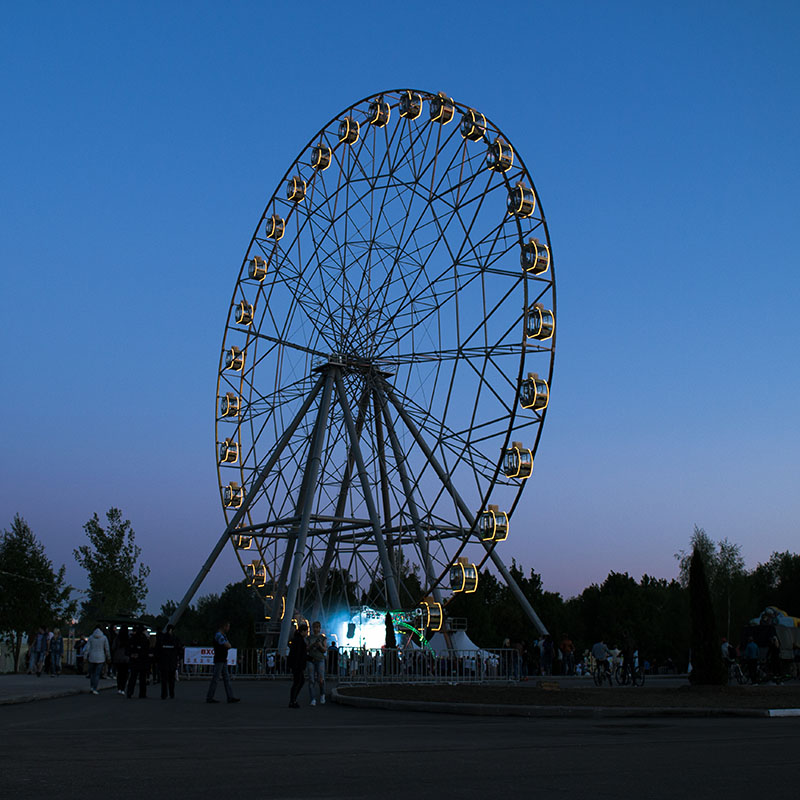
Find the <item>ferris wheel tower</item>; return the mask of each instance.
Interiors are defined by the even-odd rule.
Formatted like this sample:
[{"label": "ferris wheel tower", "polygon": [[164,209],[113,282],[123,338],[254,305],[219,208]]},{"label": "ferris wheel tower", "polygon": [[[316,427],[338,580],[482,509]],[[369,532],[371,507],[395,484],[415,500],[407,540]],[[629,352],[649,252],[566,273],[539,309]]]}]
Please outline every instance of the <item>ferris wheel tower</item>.
[{"label": "ferris wheel tower", "polygon": [[547,631],[508,570],[502,556],[514,512],[532,472],[552,384],[555,341],[555,286],[548,228],[531,176],[511,141],[482,113],[441,93],[394,89],[365,98],[337,115],[314,135],[285,173],[259,220],[238,273],[227,315],[217,381],[216,446],[220,496],[227,526],[173,617],[177,621],[223,548],[231,545],[249,582],[264,597],[266,618],[283,648],[298,618],[327,617],[337,609],[367,605],[387,609],[419,608],[423,627],[440,629],[448,603],[460,592],[476,592],[480,569],[491,561],[540,633]]}]

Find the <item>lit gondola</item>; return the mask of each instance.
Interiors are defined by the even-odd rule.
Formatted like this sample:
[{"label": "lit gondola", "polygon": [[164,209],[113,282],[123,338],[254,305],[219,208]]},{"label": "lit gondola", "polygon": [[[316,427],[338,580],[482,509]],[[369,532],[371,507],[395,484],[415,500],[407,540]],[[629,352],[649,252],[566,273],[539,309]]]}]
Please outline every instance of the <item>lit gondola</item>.
[{"label": "lit gondola", "polygon": [[532,188],[519,181],[509,192],[507,202],[508,213],[518,217],[525,218],[532,216],[535,210],[536,204],[535,194]]},{"label": "lit gondola", "polygon": [[420,629],[423,630],[429,629],[433,632],[437,632],[441,630],[443,623],[443,610],[442,605],[430,597],[426,597],[420,603],[419,609],[420,613]]},{"label": "lit gondola", "polygon": [[458,593],[462,592],[467,593],[473,593],[477,591],[478,579],[478,572],[477,567],[464,557],[460,557],[450,566],[450,587],[453,592]]},{"label": "lit gondola", "polygon": [[420,94],[407,90],[400,96],[399,105],[399,112],[400,116],[410,120],[413,120],[420,116],[422,109],[422,99]]},{"label": "lit gondola", "polygon": [[253,537],[249,535],[233,533],[233,539],[234,547],[238,550],[249,550],[251,549]]},{"label": "lit gondola", "polygon": [[486,119],[483,114],[470,108],[462,117],[460,129],[462,137],[472,141],[477,141],[481,139],[485,136],[487,127]]},{"label": "lit gondola", "polygon": [[367,121],[372,125],[379,127],[383,127],[387,125],[390,118],[391,110],[388,102],[381,100],[373,100],[370,104],[367,116]]},{"label": "lit gondola", "polygon": [[242,325],[249,325],[252,323],[254,314],[254,306],[243,300],[237,303],[235,317],[236,323]]},{"label": "lit gondola", "polygon": [[226,353],[225,360],[225,368],[234,371],[240,371],[244,368],[245,354],[241,349],[233,345]]},{"label": "lit gondola", "polygon": [[245,570],[247,579],[247,585],[251,587],[262,587],[266,585],[267,577],[267,572],[266,567],[260,560],[256,560],[245,566]]},{"label": "lit gondola", "polygon": [[241,406],[241,400],[239,396],[231,392],[227,392],[220,400],[220,417],[236,417],[239,415]]},{"label": "lit gondola", "polygon": [[311,164],[312,168],[322,171],[329,167],[332,159],[332,153],[331,148],[325,145],[317,145],[312,149]]},{"label": "lit gondola", "polygon": [[338,137],[340,142],[349,145],[351,145],[358,141],[360,134],[360,125],[357,120],[350,117],[345,117],[340,123],[338,129]]},{"label": "lit gondola", "polygon": [[555,324],[554,315],[553,311],[545,308],[542,304],[537,303],[532,308],[528,309],[526,320],[526,337],[541,340],[547,340],[553,337]]},{"label": "lit gondola", "polygon": [[[271,620],[275,609],[276,602],[273,595],[266,595],[264,607],[265,611],[265,620]],[[284,617],[286,604],[285,597],[280,597],[280,606],[278,620],[282,620]]]},{"label": "lit gondola", "polygon": [[231,438],[226,438],[225,440],[219,443],[219,459],[220,463],[236,463],[239,458],[239,444]]},{"label": "lit gondola", "polygon": [[453,118],[455,111],[454,101],[446,96],[442,91],[430,100],[430,120],[444,125],[448,124]]},{"label": "lit gondola", "polygon": [[521,250],[521,266],[528,272],[538,275],[547,271],[550,265],[551,256],[549,248],[547,244],[541,242],[536,238],[531,238],[528,242],[523,244]]},{"label": "lit gondola", "polygon": [[239,486],[238,483],[232,481],[227,486],[222,487],[223,505],[227,508],[240,508],[244,499],[244,488]]},{"label": "lit gondola", "polygon": [[507,512],[500,512],[498,505],[489,505],[485,511],[481,513],[479,524],[479,534],[482,541],[493,541],[498,542],[507,540],[509,527]]},{"label": "lit gondola", "polygon": [[285,231],[285,220],[277,214],[273,214],[266,222],[265,231],[266,238],[278,241],[283,238]]},{"label": "lit gondola", "polygon": [[288,179],[286,193],[287,199],[296,203],[303,201],[306,195],[307,187],[307,182],[298,176]]},{"label": "lit gondola", "polygon": [[529,373],[527,378],[523,383],[520,392],[520,402],[523,408],[536,410],[537,411],[545,409],[549,401],[549,387],[547,381],[541,378],[535,373]]},{"label": "lit gondola", "polygon": [[256,255],[255,257],[248,262],[248,274],[249,278],[260,282],[264,280],[267,274],[267,264],[265,259]]},{"label": "lit gondola", "polygon": [[523,480],[531,477],[533,466],[533,458],[531,450],[523,447],[522,442],[512,442],[512,447],[506,450],[503,457],[503,470],[506,477]]},{"label": "lit gondola", "polygon": [[498,137],[489,146],[486,158],[486,164],[489,169],[498,172],[506,172],[513,166],[514,158],[514,152],[512,146]]}]

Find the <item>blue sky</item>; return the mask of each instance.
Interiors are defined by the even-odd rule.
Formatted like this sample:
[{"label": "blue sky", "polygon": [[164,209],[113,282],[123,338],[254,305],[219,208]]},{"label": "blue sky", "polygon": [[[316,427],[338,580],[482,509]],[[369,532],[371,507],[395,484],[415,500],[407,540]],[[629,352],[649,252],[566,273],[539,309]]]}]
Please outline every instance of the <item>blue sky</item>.
[{"label": "blue sky", "polygon": [[[2,358],[5,456],[0,463],[0,526],[21,513],[77,587],[86,583],[71,554],[91,513],[119,505],[131,520],[152,573],[150,607],[180,596],[222,529],[213,446],[217,359],[233,282],[255,223],[285,170],[315,131],[345,107],[371,93],[404,85],[442,91],[485,112],[507,132],[532,172],[548,220],[557,264],[559,336],[551,402],[532,482],[515,517],[506,553],[541,573],[546,587],[570,595],[612,570],[676,576],[675,552],[686,545],[694,523],[740,544],[750,567],[776,550],[798,549],[798,337],[795,320],[800,288],[797,249],[800,7],[793,3],[506,3],[503,7],[463,1],[433,3],[268,4],[256,3],[18,4],[6,9],[0,39],[3,108],[0,255],[3,283]],[[225,553],[200,592],[217,591],[240,574],[232,553]]]}]

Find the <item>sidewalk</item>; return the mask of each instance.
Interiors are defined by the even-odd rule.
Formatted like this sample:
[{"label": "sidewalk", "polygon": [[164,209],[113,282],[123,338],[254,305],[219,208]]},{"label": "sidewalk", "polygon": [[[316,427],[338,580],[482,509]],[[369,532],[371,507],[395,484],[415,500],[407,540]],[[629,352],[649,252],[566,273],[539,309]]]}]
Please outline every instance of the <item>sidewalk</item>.
[{"label": "sidewalk", "polygon": [[409,685],[389,684],[337,687],[332,694],[333,702],[364,709],[384,709],[396,711],[418,711],[481,716],[508,716],[561,718],[640,717],[800,717],[800,686],[795,682],[781,686],[692,687],[687,684],[671,686],[659,681],[655,687],[618,687],[602,690],[586,688],[575,683],[546,681],[542,687],[517,685],[500,686],[470,685]]},{"label": "sidewalk", "polygon": [[[14,704],[61,697],[79,694],[90,694],[89,678],[69,673],[54,677],[44,674],[40,677],[21,673],[0,675],[0,705]],[[99,686],[100,691],[117,687],[115,680],[101,679]]]}]

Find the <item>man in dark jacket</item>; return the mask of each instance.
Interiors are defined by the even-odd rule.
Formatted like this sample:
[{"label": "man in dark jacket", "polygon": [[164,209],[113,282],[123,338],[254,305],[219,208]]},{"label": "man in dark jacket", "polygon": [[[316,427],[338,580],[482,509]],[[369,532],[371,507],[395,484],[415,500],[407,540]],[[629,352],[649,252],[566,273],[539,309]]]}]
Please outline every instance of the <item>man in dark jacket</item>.
[{"label": "man in dark jacket", "polygon": [[207,703],[219,703],[214,697],[218,680],[222,677],[228,703],[234,703],[239,702],[240,698],[234,697],[230,682],[227,664],[228,655],[231,645],[227,637],[230,627],[230,623],[226,621],[221,624],[214,637],[214,670],[206,699]]},{"label": "man in dark jacket", "polygon": [[300,708],[297,699],[305,681],[305,673],[307,661],[307,650],[306,637],[308,633],[308,625],[303,621],[292,639],[287,660],[287,665],[293,674],[293,681],[290,692],[289,708]]},{"label": "man in dark jacket", "polygon": [[146,698],[147,679],[150,666],[150,642],[142,624],[135,624],[134,632],[129,641],[128,651],[130,671],[126,691],[128,699],[132,698],[137,680],[139,681],[139,699]]},{"label": "man in dark jacket", "polygon": [[155,655],[159,666],[161,686],[161,700],[166,699],[168,695],[173,700],[175,696],[175,686],[176,674],[181,647],[179,640],[174,634],[174,626],[169,623],[165,632],[161,633],[157,641]]}]

